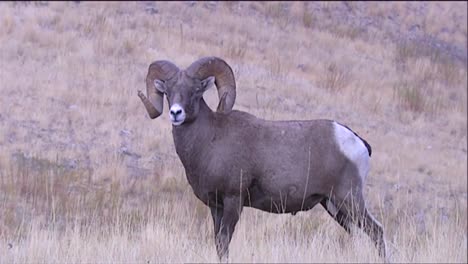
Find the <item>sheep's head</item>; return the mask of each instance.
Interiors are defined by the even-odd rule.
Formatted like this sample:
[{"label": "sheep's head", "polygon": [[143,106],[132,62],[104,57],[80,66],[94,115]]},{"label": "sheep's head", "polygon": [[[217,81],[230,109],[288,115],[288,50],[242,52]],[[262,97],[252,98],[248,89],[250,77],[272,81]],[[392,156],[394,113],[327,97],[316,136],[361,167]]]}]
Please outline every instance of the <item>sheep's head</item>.
[{"label": "sheep's head", "polygon": [[163,112],[163,94],[166,94],[170,110],[170,119],[173,125],[177,126],[183,123],[192,121],[196,118],[199,108],[199,103],[205,91],[215,84],[217,88],[220,101],[217,111],[225,112],[229,112],[232,108],[234,104],[236,95],[234,76],[230,67],[224,60],[214,57],[207,57],[198,60],[190,65],[186,70],[179,70],[173,63],[166,61],[156,61],[149,66],[146,82],[148,99],[139,90],[139,95],[152,119],[157,118]]}]

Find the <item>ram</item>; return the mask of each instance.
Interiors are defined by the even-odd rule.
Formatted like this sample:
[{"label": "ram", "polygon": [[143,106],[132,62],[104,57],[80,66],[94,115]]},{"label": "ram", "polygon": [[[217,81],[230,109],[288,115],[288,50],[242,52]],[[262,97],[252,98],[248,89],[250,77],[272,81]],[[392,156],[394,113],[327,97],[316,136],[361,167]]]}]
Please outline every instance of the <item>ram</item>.
[{"label": "ram", "polygon": [[[172,133],[176,151],[184,167],[187,179],[197,197],[210,208],[214,226],[215,242],[219,260],[227,260],[229,244],[242,211],[243,205],[274,213],[289,213],[293,214],[310,209],[320,203],[336,221],[349,233],[351,224],[355,223],[367,233],[375,243],[380,255],[385,258],[386,252],[383,229],[366,208],[363,189],[368,172],[371,147],[367,142],[347,127],[331,120],[285,121],[270,121],[261,119],[245,112],[233,110],[236,94],[236,85],[231,67],[222,59],[215,57],[205,57],[194,62],[186,70],[181,70],[171,62],[162,60],[156,61],[150,65],[146,79],[147,97],[139,90],[138,93],[151,119],[157,118],[163,112],[163,96],[166,95],[170,111],[169,116],[172,123]],[[216,84],[220,101],[216,112],[211,110],[203,98],[203,93]]]}]

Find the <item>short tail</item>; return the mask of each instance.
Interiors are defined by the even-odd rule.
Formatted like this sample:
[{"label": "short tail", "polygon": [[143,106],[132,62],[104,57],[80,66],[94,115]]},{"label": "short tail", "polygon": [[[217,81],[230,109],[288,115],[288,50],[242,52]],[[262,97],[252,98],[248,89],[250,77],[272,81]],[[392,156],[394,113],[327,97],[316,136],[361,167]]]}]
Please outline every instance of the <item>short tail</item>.
[{"label": "short tail", "polygon": [[360,137],[355,133],[356,135],[357,136],[362,140],[368,151],[369,155],[369,157],[370,157],[372,153],[372,149],[370,145],[367,141]]}]

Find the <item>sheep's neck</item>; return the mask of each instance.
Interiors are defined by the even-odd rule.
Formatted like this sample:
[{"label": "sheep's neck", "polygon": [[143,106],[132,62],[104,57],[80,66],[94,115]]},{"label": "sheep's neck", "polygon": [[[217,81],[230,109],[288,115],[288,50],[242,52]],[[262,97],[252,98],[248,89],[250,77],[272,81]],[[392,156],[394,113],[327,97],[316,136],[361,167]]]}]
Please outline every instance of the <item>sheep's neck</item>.
[{"label": "sheep's neck", "polygon": [[173,126],[172,132],[176,151],[185,168],[189,167],[191,168],[199,166],[206,154],[207,142],[210,142],[210,139],[214,133],[209,120],[213,118],[214,114],[202,98],[200,102],[200,108],[196,120],[180,126]]}]

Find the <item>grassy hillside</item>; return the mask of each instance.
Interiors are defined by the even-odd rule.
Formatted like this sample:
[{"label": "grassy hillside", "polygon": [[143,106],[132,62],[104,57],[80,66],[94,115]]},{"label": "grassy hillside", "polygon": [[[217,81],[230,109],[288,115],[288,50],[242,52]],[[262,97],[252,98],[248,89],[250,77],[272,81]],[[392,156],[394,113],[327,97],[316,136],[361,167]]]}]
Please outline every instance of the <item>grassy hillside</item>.
[{"label": "grassy hillside", "polygon": [[[166,102],[164,115],[151,121],[137,95],[137,89],[143,89],[148,66],[153,60],[166,59],[183,68],[202,56],[220,56],[233,67],[238,89],[235,109],[247,111],[259,117],[274,120],[328,118],[346,124],[372,145],[371,167],[365,194],[370,209],[383,226],[395,262],[467,262],[467,2],[349,2],[130,2],[103,3],[95,2],[42,2],[24,3],[2,2],[0,6],[0,92],[0,262],[212,262],[216,260],[210,211],[193,195],[174,148]],[[380,262],[370,240],[358,230],[348,237],[321,207],[294,216],[269,214],[251,209],[245,210],[232,241],[231,256],[233,262]],[[210,90],[204,96],[213,110],[217,104],[216,90]]]}]

